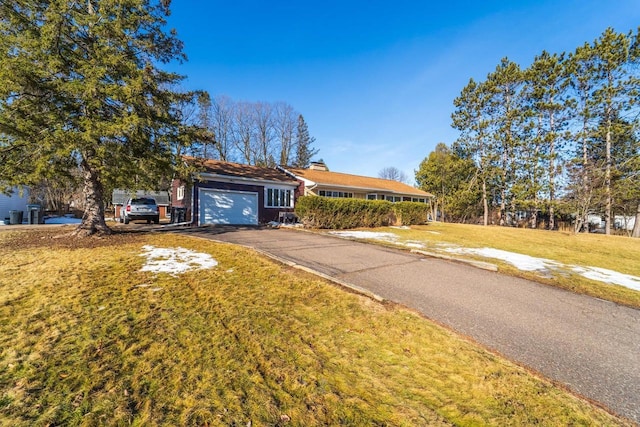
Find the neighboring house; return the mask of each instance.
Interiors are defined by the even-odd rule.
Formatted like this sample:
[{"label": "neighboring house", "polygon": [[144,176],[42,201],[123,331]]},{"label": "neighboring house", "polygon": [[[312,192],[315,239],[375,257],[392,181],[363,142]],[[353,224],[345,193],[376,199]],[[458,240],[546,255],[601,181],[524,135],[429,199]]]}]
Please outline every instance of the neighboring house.
[{"label": "neighboring house", "polygon": [[636,218],[633,216],[628,216],[616,215],[614,218],[614,224],[613,224],[615,229],[620,229],[628,231],[632,231],[634,227]]},{"label": "neighboring house", "polygon": [[14,210],[19,211],[23,211],[23,218],[26,219],[27,206],[29,202],[29,189],[23,186],[22,194],[18,188],[14,188],[11,195],[0,193],[0,221],[8,220],[10,217],[10,211]]},{"label": "neighboring house", "polygon": [[304,195],[312,195],[341,198],[352,198],[372,200],[385,200],[393,202],[409,201],[427,203],[432,195],[426,192],[403,183],[391,180],[354,175],[329,171],[324,163],[312,163],[308,169],[290,168],[283,169],[304,183]]},{"label": "neighboring house", "polygon": [[115,189],[112,194],[112,203],[114,206],[114,220],[118,220],[120,217],[120,211],[127,202],[129,198],[137,198],[147,196],[152,197],[155,199],[158,206],[160,219],[164,219],[167,218],[168,209],[170,204],[169,192],[165,191],[152,191],[152,192],[140,190],[133,192],[127,190]]},{"label": "neighboring house", "polygon": [[185,220],[195,225],[216,224],[255,225],[272,221],[278,221],[281,213],[293,211],[296,192],[300,184],[296,179],[279,169],[253,166],[207,159],[198,159],[191,157],[184,157],[185,161],[200,170],[193,177],[193,184],[190,188],[182,181],[174,180],[172,184],[172,210],[181,209],[185,211]]}]

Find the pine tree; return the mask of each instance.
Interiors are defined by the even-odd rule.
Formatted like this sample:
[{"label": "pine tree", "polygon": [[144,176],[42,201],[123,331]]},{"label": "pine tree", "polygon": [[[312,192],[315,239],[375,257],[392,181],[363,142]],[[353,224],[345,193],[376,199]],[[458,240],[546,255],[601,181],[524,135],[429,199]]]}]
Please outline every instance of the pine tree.
[{"label": "pine tree", "polygon": [[318,153],[318,150],[311,146],[315,142],[315,138],[309,135],[308,127],[302,115],[299,114],[296,135],[296,158],[293,166],[300,168],[307,168],[311,161],[312,157]]},{"label": "pine tree", "polygon": [[538,147],[537,157],[531,160],[545,166],[546,174],[544,181],[546,188],[549,217],[549,229],[555,229],[555,208],[557,192],[557,177],[562,161],[564,134],[567,124],[566,112],[567,106],[566,100],[567,94],[566,90],[569,82],[567,74],[567,69],[564,63],[564,55],[551,54],[544,51],[534,59],[535,60],[526,72],[528,105],[531,110],[531,115],[535,123],[536,135],[532,142]]},{"label": "pine tree", "polygon": [[513,200],[511,192],[514,181],[516,152],[520,143],[518,135],[522,116],[521,111],[521,97],[520,93],[523,82],[523,74],[519,66],[507,58],[503,58],[493,73],[489,73],[485,86],[488,91],[487,105],[489,113],[491,134],[494,144],[493,149],[497,157],[496,166],[497,170],[495,175],[498,181],[499,193],[499,220],[501,225],[505,225],[507,221],[506,214],[507,207]]},{"label": "pine tree", "polygon": [[574,177],[570,184],[571,190],[570,197],[573,202],[576,213],[576,223],[573,231],[578,232],[586,228],[588,216],[591,209],[596,185],[596,181],[593,175],[595,169],[592,161],[590,141],[594,132],[593,127],[593,108],[592,95],[595,82],[595,60],[592,48],[587,42],[570,54],[567,62],[569,82],[569,98],[568,102],[571,107],[569,111],[573,113],[569,118],[574,124],[574,130],[571,136],[576,146],[573,160],[570,164],[570,173]]},{"label": "pine tree", "polygon": [[153,187],[172,167],[172,145],[179,133],[194,132],[192,128],[182,126],[172,107],[181,96],[169,89],[182,76],[161,70],[158,65],[174,60],[183,60],[182,45],[174,33],[164,30],[170,1],[162,0],[97,1],[91,0],[71,2],[67,1],[7,0],[0,4],[0,181],[9,184],[33,184],[44,178],[54,178],[79,165],[84,185],[85,209],[78,235],[110,232],[104,221],[104,188],[122,187],[126,188]]},{"label": "pine tree", "polygon": [[494,148],[494,144],[489,135],[490,118],[488,112],[489,87],[484,83],[477,83],[471,78],[469,82],[463,89],[460,95],[454,101],[455,110],[452,116],[452,126],[461,132],[456,142],[457,150],[463,154],[463,158],[471,159],[476,165],[476,176],[474,181],[479,183],[483,210],[483,225],[487,226],[489,222],[489,202],[490,187],[495,175],[496,152]]},{"label": "pine tree", "polygon": [[596,84],[593,96],[593,105],[594,111],[601,123],[602,131],[600,135],[604,144],[604,182],[605,204],[605,234],[611,234],[613,193],[612,180],[612,173],[616,167],[613,156],[615,133],[621,131],[616,125],[616,118],[634,106],[637,98],[638,80],[633,74],[634,65],[637,66],[637,52],[632,47],[632,40],[631,35],[617,34],[612,28],[608,28],[593,44]]}]

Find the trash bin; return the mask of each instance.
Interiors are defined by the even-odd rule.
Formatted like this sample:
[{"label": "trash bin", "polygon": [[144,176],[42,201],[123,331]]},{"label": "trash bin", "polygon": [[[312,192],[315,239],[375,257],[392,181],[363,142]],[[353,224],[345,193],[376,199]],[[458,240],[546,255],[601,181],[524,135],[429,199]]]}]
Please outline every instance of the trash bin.
[{"label": "trash bin", "polygon": [[22,224],[23,220],[23,211],[15,210],[11,210],[9,211],[10,217],[10,225]]},{"label": "trash bin", "polygon": [[171,210],[171,223],[181,223],[185,222],[186,214],[186,208],[180,207],[172,207]]},{"label": "trash bin", "polygon": [[43,223],[43,218],[41,206],[37,204],[31,204],[27,206],[27,214],[28,224],[39,224]]}]

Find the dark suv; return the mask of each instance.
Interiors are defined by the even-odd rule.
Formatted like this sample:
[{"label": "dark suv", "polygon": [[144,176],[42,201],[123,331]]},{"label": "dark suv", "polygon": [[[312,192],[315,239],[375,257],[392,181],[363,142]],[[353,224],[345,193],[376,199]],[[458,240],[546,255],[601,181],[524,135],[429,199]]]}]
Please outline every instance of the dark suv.
[{"label": "dark suv", "polygon": [[130,199],[122,208],[120,212],[120,222],[127,224],[132,220],[145,220],[150,224],[152,220],[155,224],[159,224],[159,209],[155,199],[151,197],[143,197]]}]

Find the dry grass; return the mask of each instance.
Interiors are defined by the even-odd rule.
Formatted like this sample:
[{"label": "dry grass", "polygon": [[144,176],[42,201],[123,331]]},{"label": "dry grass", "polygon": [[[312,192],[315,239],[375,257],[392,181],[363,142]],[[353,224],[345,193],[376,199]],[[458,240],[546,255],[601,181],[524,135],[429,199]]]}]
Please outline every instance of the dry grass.
[{"label": "dry grass", "polygon": [[[1,233],[0,238],[0,399],[0,425],[249,425],[426,425],[619,425],[623,422],[514,365],[405,310],[353,295],[304,273],[295,272],[242,248],[173,235],[123,235],[79,248],[44,235]],[[139,254],[144,243],[164,247],[182,247],[211,254],[220,263],[215,269],[189,272],[178,277],[139,271],[145,260]]]},{"label": "dry grass", "polygon": [[[608,236],[597,234],[578,234],[493,226],[485,227],[474,225],[443,223],[438,222],[423,226],[412,226],[411,229],[381,228],[377,230],[396,234],[403,241],[422,241],[430,250],[439,251],[438,244],[442,243],[471,248],[489,247],[540,258],[545,258],[569,265],[600,267],[626,274],[640,276],[640,240],[619,236]],[[593,296],[640,309],[640,292],[620,286],[608,284],[588,279],[567,270],[552,277],[542,277],[539,273],[522,271],[508,263],[497,260],[468,256],[498,264],[502,272],[556,286],[576,292]]]}]

